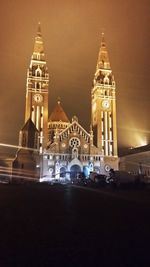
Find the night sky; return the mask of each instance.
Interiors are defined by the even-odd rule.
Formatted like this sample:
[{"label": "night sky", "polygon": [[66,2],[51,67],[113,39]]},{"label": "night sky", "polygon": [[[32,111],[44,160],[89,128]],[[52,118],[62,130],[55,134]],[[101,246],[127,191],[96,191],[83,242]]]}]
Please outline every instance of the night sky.
[{"label": "night sky", "polygon": [[117,86],[117,113],[118,139],[119,147],[124,146],[137,146],[145,144],[150,141],[150,110],[149,106],[150,100],[150,57],[149,53],[150,47],[150,0],[128,0],[124,1],[120,0],[88,0],[72,0],[45,0],[41,1],[37,0],[1,0],[0,11],[1,34],[0,51],[0,60],[1,58],[0,70],[0,143],[5,143],[17,145],[19,132],[24,123],[26,80],[26,75],[30,60],[33,51],[34,39],[36,35],[38,22],[41,21],[42,34],[44,42],[45,54],[50,76],[49,95],[49,114],[53,109],[59,95],[63,108],[71,120],[73,115],[78,116],[79,123],[89,131],[90,119],[90,93],[98,56],[102,31],[104,30],[111,65]]}]

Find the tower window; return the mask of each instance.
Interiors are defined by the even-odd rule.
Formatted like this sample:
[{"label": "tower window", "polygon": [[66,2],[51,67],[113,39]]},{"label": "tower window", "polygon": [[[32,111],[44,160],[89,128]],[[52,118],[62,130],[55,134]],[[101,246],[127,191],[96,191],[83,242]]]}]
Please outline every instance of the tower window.
[{"label": "tower window", "polygon": [[35,74],[37,77],[41,77],[42,76],[42,72],[40,68],[38,67],[35,72]]},{"label": "tower window", "polygon": [[37,90],[38,89],[41,89],[41,83],[38,82],[36,85]]},{"label": "tower window", "polygon": [[37,59],[40,60],[40,53],[37,53]]},{"label": "tower window", "polygon": [[109,79],[106,75],[104,79],[104,84],[109,84]]}]

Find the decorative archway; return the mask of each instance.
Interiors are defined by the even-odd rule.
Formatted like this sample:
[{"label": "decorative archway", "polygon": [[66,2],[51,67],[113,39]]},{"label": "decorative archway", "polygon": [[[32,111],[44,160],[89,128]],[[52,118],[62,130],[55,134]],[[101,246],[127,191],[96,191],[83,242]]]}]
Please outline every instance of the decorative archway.
[{"label": "decorative archway", "polygon": [[76,165],[72,165],[70,169],[70,178],[77,178],[78,176],[81,172],[81,167],[79,165],[75,164]]},{"label": "decorative archway", "polygon": [[69,140],[69,144],[72,149],[72,156],[73,160],[74,158],[78,158],[78,149],[80,146],[80,142],[79,138],[75,137],[73,137]]}]

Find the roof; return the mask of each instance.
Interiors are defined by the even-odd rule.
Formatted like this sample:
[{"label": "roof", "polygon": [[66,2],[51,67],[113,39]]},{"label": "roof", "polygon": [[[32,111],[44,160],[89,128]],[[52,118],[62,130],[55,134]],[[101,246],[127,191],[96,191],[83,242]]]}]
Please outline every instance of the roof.
[{"label": "roof", "polygon": [[106,46],[106,43],[104,37],[104,33],[102,33],[102,37],[100,49],[98,59],[97,65],[97,69],[111,69],[110,67],[110,63],[108,53]]},{"label": "roof", "polygon": [[32,121],[31,118],[29,118],[24,125],[21,130],[23,131],[27,131],[38,132],[38,131],[35,125]]},{"label": "roof", "polygon": [[141,153],[150,151],[150,144],[146,144],[148,145],[138,147],[132,148],[129,149],[129,148],[124,151],[124,153],[122,153],[121,157],[128,156],[128,155]]},{"label": "roof", "polygon": [[69,120],[60,103],[60,101],[58,101],[54,109],[49,118],[49,121],[58,121],[58,122],[60,121],[69,123]]},{"label": "roof", "polygon": [[132,149],[130,149],[130,153],[128,154],[134,154],[143,152],[150,151],[150,144],[147,144],[147,145],[139,147],[136,147]]}]

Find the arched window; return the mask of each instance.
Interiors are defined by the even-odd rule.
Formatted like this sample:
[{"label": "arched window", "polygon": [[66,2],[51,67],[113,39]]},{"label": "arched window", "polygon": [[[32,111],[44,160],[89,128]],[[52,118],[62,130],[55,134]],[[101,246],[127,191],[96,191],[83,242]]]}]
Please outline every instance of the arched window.
[{"label": "arched window", "polygon": [[40,53],[37,53],[37,59],[40,60]]},{"label": "arched window", "polygon": [[36,87],[37,89],[41,89],[41,83],[39,82],[37,82]]},{"label": "arched window", "polygon": [[38,67],[35,72],[35,74],[37,77],[41,77],[42,76],[42,72],[40,68]]}]

